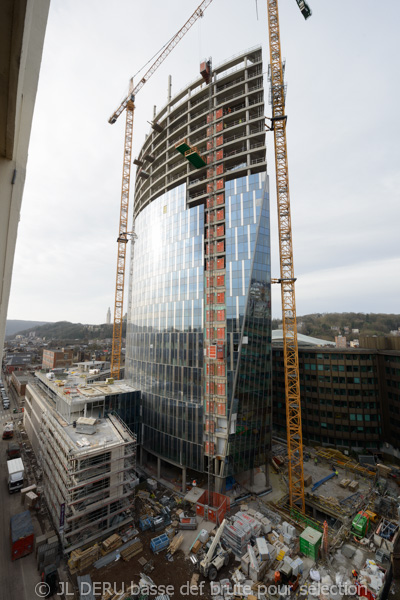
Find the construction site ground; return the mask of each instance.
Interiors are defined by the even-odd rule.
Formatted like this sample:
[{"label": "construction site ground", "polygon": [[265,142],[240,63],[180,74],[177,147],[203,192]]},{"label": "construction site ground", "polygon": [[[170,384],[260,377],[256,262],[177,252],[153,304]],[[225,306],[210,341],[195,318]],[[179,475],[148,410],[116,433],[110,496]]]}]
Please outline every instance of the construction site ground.
[{"label": "construction site ground", "polygon": [[304,465],[304,474],[306,479],[308,474],[312,476],[312,481],[311,485],[305,488],[305,492],[309,492],[318,497],[330,497],[342,500],[353,493],[348,489],[340,486],[340,482],[344,479],[356,480],[359,485],[358,490],[362,496],[366,496],[369,492],[371,488],[371,484],[372,480],[354,473],[349,470],[342,469],[341,467],[336,468],[338,475],[327,481],[313,492],[310,491],[314,484],[333,472],[332,468],[328,462],[319,460],[316,465],[313,459],[309,459]]},{"label": "construction site ground", "polygon": [[[109,587],[117,592],[122,589],[128,589],[129,585],[139,583],[140,574],[144,573],[152,579],[157,587],[158,596],[165,592],[175,599],[188,598],[197,595],[207,599],[211,598],[209,582],[200,576],[199,582],[204,581],[203,585],[196,594],[195,590],[189,590],[193,575],[199,572],[188,557],[189,550],[201,528],[213,529],[214,525],[209,522],[199,523],[197,531],[183,531],[184,541],[180,549],[173,555],[172,560],[167,560],[165,550],[156,555],[151,552],[150,545],[151,540],[162,532],[155,533],[148,531],[139,533],[139,538],[143,545],[143,551],[126,562],[121,559],[107,566],[97,570],[92,566],[87,572],[91,575],[94,589],[105,590]],[[144,559],[153,567],[151,571],[138,561]],[[230,566],[223,568],[220,572],[221,576],[228,576]],[[168,591],[166,586],[172,586]],[[235,559],[231,558],[232,564]]]}]

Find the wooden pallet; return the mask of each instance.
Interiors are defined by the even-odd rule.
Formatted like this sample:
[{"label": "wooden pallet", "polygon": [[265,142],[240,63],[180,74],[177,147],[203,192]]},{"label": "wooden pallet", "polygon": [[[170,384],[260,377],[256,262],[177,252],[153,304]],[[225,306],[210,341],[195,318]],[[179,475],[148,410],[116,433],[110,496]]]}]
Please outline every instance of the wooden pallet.
[{"label": "wooden pallet", "polygon": [[169,551],[172,555],[178,550],[184,539],[183,534],[179,534],[175,536],[171,542],[168,548]]},{"label": "wooden pallet", "polygon": [[120,536],[118,534],[114,534],[102,542],[101,547],[101,554],[104,556],[109,553],[115,550],[122,545],[122,541]]},{"label": "wooden pallet", "polygon": [[121,551],[121,556],[124,561],[128,561],[134,556],[138,554],[143,551],[143,544],[139,541]]}]

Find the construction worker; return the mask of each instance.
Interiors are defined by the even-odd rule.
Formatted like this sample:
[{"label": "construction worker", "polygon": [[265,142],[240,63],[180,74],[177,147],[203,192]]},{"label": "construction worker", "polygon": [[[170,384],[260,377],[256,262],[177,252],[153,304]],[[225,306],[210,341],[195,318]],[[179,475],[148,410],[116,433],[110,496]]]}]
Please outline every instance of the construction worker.
[{"label": "construction worker", "polygon": [[352,576],[356,579],[358,579],[358,573],[354,568],[352,571]]},{"label": "construction worker", "polygon": [[316,457],[315,456],[314,461],[315,465],[319,464],[318,463],[318,458]]},{"label": "construction worker", "polygon": [[337,470],[335,470],[335,475],[337,478],[339,474]]}]

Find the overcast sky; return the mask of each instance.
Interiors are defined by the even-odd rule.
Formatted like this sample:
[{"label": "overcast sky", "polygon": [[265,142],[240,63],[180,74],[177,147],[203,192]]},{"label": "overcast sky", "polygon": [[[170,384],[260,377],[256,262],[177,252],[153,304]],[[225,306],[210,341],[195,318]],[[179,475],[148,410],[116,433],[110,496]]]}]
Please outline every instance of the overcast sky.
[{"label": "overcast sky", "polygon": [[[287,129],[297,306],[298,316],[314,312],[400,312],[400,209],[399,113],[400,1],[350,0],[340,2],[308,0],[314,14],[305,22],[294,0],[280,0],[281,45],[286,67],[288,125]],[[193,12],[201,0],[115,0],[51,0],[31,140],[14,267],[8,319],[104,323],[109,305],[113,314],[125,115],[112,127],[107,120],[124,96],[131,77],[174,35]],[[137,156],[152,118],[154,104],[160,109],[167,101],[167,75],[172,74],[172,95],[198,77],[200,60],[211,55],[215,65],[248,48],[263,44],[265,72],[268,64],[267,2],[260,0],[215,0],[136,97],[132,156]],[[272,276],[279,277],[273,138],[268,134],[268,169],[271,181]],[[281,316],[279,286],[273,286],[273,317]]]}]

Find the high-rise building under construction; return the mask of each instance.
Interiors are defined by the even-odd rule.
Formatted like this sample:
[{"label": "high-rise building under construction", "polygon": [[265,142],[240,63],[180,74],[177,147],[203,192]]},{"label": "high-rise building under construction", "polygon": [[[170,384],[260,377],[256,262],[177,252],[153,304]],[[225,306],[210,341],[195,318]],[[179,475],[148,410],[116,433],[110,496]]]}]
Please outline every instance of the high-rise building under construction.
[{"label": "high-rise building under construction", "polygon": [[216,491],[223,491],[228,476],[251,477],[257,468],[267,464],[271,438],[271,327],[269,201],[266,162],[262,52],[258,46],[212,68],[211,61],[204,62],[202,75],[168,102],[155,116],[152,127],[135,162],[137,166],[134,205],[134,228],[136,235],[131,260],[125,378],[142,392],[142,457],[149,453],[182,469],[183,487],[188,474],[203,473]]}]

